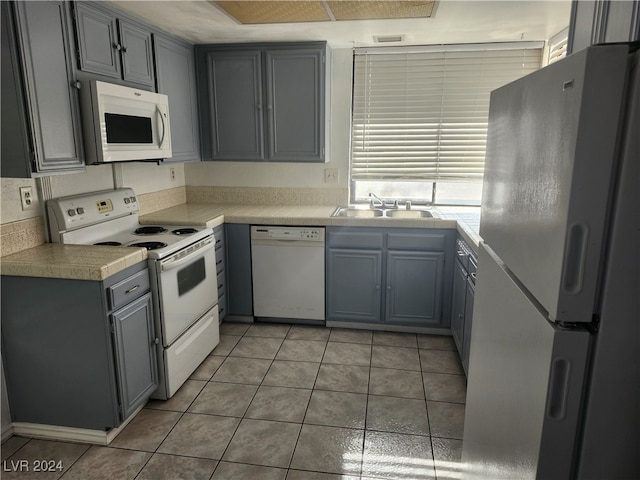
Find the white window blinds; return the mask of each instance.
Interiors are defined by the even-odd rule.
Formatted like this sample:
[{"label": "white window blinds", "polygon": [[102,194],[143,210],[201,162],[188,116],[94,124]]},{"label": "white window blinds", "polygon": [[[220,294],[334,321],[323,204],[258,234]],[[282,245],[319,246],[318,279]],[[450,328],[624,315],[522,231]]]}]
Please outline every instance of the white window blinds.
[{"label": "white window blinds", "polygon": [[364,49],[356,50],[354,58],[351,180],[417,180],[470,179],[482,178],[484,162],[490,91],[539,68],[541,64],[542,44],[513,44],[498,46],[493,44],[488,46],[454,46],[436,49],[424,48]]}]

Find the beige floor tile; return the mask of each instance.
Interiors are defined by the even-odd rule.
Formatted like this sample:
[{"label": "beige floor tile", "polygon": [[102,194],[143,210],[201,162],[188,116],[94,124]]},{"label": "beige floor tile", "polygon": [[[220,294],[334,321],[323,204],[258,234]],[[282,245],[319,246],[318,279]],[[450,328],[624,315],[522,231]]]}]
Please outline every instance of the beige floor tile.
[{"label": "beige floor tile", "polygon": [[186,411],[197,396],[207,383],[206,381],[198,380],[187,380],[171,398],[166,400],[152,400],[147,404],[146,408],[184,412]]},{"label": "beige floor tile", "polygon": [[30,441],[30,439],[28,438],[17,436],[13,436],[2,443],[1,448],[1,456],[2,462],[8,458]]},{"label": "beige floor tile", "polygon": [[428,401],[427,406],[429,416],[431,433],[432,437],[438,437],[456,439],[463,439],[465,406],[462,404]]},{"label": "beige floor tile", "polygon": [[458,479],[462,477],[463,473],[463,466],[461,462],[462,452],[462,440],[454,439],[438,438],[432,437],[432,445],[436,472],[438,479],[449,480]]},{"label": "beige floor tile", "polygon": [[231,441],[223,457],[224,461],[274,467],[287,468],[291,460],[301,426],[300,424],[250,419],[243,419]]},{"label": "beige floor tile", "polygon": [[394,346],[399,347],[418,348],[416,334],[396,332],[374,331],[373,334],[373,344],[377,345]]},{"label": "beige floor tile", "polygon": [[276,356],[276,360],[306,361],[307,362],[321,362],[327,343],[323,341],[303,340],[285,339]]},{"label": "beige floor tile", "polygon": [[370,380],[369,393],[374,395],[393,396],[407,398],[415,398],[420,399],[424,398],[424,393],[421,373],[412,371],[372,367]]},{"label": "beige floor tile", "polygon": [[211,355],[222,356],[230,355],[229,354],[233,349],[242,337],[239,335],[226,335],[220,334],[220,339],[218,344],[211,353]]},{"label": "beige floor tile", "polygon": [[224,462],[220,462],[211,480],[284,480],[288,470],[279,468]]},{"label": "beige floor tile", "polygon": [[419,349],[422,370],[423,372],[452,374],[463,375],[464,373],[460,359],[456,351],[431,350]]},{"label": "beige floor tile", "polygon": [[339,474],[360,475],[361,465],[364,434],[363,430],[304,424],[302,428],[291,464],[292,469]]},{"label": "beige floor tile", "polygon": [[229,356],[262,359],[274,359],[283,342],[283,338],[268,338],[243,336],[231,352]]},{"label": "beige floor tile", "polygon": [[216,382],[209,382],[195,400],[188,411],[194,413],[238,417],[242,417],[245,413],[255,394],[258,387],[254,385]]},{"label": "beige floor tile", "polygon": [[161,454],[154,454],[135,480],[160,480],[164,479],[179,480],[209,480],[218,463],[217,461],[204,459]]},{"label": "beige floor tile", "polygon": [[364,428],[365,424],[365,418],[367,407],[367,396],[362,394],[343,392],[321,391],[315,390],[312,394],[310,403],[305,416],[304,423],[328,426],[335,426],[349,428]]},{"label": "beige floor tile", "polygon": [[258,390],[245,416],[247,418],[289,422],[302,423],[304,418],[312,391],[308,389],[269,386],[263,385]]},{"label": "beige floor tile", "polygon": [[362,475],[378,478],[384,478],[397,480],[404,479],[436,479],[430,438],[422,436],[367,431],[365,437],[362,470]]},{"label": "beige floor tile", "polygon": [[64,475],[64,480],[133,480],[151,457],[151,453],[113,448],[106,447],[92,446]]},{"label": "beige floor tile", "polygon": [[320,363],[303,362],[283,361],[275,360],[271,366],[263,382],[264,385],[287,387],[305,388],[309,389],[313,388],[317,375]]},{"label": "beige floor tile", "polygon": [[226,358],[225,356],[216,355],[212,355],[207,357],[193,373],[189,378],[195,380],[200,380],[209,381],[215,373]]},{"label": "beige floor tile", "polygon": [[[12,441],[9,440],[3,444],[3,451],[6,443],[15,451],[5,460],[0,477],[4,480],[12,480],[17,479],[22,480],[41,479],[45,480],[58,479],[89,449],[89,445],[35,439],[31,440],[19,437],[11,437],[16,439]],[[53,460],[54,464],[44,463],[44,471],[34,471],[35,462]]]},{"label": "beige floor tile", "polygon": [[159,448],[157,453],[163,453],[219,460],[227,447],[240,421],[238,418],[186,413],[180,420]]},{"label": "beige floor tile", "polygon": [[212,381],[238,383],[250,384],[257,385],[261,384],[272,362],[271,360],[261,359],[255,359],[235,357],[228,357],[211,379]]},{"label": "beige floor tile", "polygon": [[255,323],[250,326],[250,328],[246,331],[245,336],[250,337],[270,337],[284,339],[287,335],[291,327],[290,325],[284,324],[258,323]]},{"label": "beige floor tile", "polygon": [[331,332],[329,337],[329,341],[336,342],[357,343],[372,344],[372,331],[368,330],[349,329],[337,328],[333,328]]},{"label": "beige floor tile", "polygon": [[367,393],[369,382],[369,367],[349,365],[326,364],[322,363],[316,381],[315,388],[321,390],[340,391],[356,393]]},{"label": "beige floor tile", "polygon": [[425,389],[425,393],[427,400],[458,403],[466,403],[466,378],[462,375],[458,375],[431,373],[424,372],[423,378]]},{"label": "beige floor tile", "polygon": [[331,332],[331,328],[320,326],[293,325],[287,334],[287,338],[292,339],[304,340],[327,341]]},{"label": "beige floor tile", "polygon": [[110,444],[111,447],[123,448],[143,451],[154,452],[163,441],[178,421],[182,414],[178,412],[147,409],[142,409],[136,416],[119,434]]},{"label": "beige floor tile", "polygon": [[353,475],[329,474],[330,473],[313,472],[298,470],[294,470],[290,469],[288,473],[286,480],[360,480],[360,476]]},{"label": "beige floor tile", "polygon": [[440,335],[436,335],[418,334],[417,339],[419,348],[424,349],[456,351],[455,343],[452,336]]},{"label": "beige floor tile", "polygon": [[374,344],[372,350],[371,365],[375,367],[388,368],[407,370],[420,371],[420,360],[417,348],[411,348],[377,345]]},{"label": "beige floor tile", "polygon": [[371,344],[360,344],[336,342],[328,342],[323,359],[322,358],[323,363],[351,365],[369,366],[371,362]]},{"label": "beige floor tile", "polygon": [[244,335],[249,328],[251,327],[251,323],[241,323],[229,322],[223,321],[225,322],[221,323],[219,328],[220,334],[231,335]]},{"label": "beige floor tile", "polygon": [[424,399],[414,399],[369,395],[367,409],[367,419],[366,426],[367,430],[419,435],[430,435],[426,404]]}]

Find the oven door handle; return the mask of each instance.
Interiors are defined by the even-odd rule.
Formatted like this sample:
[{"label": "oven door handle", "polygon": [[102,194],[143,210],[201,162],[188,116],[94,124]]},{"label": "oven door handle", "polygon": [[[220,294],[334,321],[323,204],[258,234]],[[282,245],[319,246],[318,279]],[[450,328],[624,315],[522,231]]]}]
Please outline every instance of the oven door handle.
[{"label": "oven door handle", "polygon": [[215,244],[216,243],[212,242],[208,244],[180,259],[168,262],[162,264],[162,272],[167,271],[172,269],[177,268],[185,264],[190,262],[196,258],[202,256],[210,250],[215,248]]}]

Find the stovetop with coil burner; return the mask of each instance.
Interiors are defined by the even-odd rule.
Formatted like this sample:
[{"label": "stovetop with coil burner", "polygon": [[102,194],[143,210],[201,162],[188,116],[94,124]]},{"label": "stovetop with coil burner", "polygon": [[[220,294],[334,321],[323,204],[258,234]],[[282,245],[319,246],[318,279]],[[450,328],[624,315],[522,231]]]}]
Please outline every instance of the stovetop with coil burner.
[{"label": "stovetop with coil burner", "polygon": [[124,188],[49,200],[47,207],[52,242],[97,245],[138,247],[147,249],[149,258],[161,259],[212,234],[212,229],[201,227],[169,226],[165,225],[140,225],[138,219],[138,201],[132,189]]}]

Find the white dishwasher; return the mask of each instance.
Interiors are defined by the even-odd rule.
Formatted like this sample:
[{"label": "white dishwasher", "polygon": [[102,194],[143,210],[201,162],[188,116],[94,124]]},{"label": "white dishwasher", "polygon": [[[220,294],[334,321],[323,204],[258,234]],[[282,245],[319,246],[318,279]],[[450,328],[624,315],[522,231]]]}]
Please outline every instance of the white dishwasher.
[{"label": "white dishwasher", "polygon": [[251,234],[254,316],[258,319],[272,320],[301,321],[305,323],[325,322],[325,228],[306,227],[251,226]]}]

